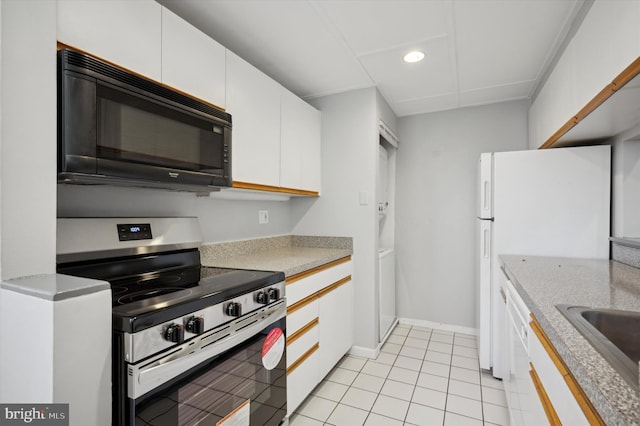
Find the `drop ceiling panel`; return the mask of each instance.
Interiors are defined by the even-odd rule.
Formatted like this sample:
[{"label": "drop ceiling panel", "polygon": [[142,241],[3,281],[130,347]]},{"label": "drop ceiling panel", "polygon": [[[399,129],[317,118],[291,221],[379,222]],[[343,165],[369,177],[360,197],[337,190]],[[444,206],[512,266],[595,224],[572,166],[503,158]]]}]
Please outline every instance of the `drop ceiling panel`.
[{"label": "drop ceiling panel", "polygon": [[426,98],[417,99],[399,102],[389,102],[391,107],[399,117],[404,116],[446,110],[454,109],[459,107],[458,94],[456,93],[449,93],[443,95]]},{"label": "drop ceiling panel", "polygon": [[[455,71],[452,66],[448,37],[442,37],[426,41],[359,57],[360,61],[372,79],[378,83],[378,88],[388,102],[393,102],[418,98],[435,96],[456,91],[456,84]],[[402,58],[409,50],[417,49],[425,53],[425,59],[416,63],[405,63]]]},{"label": "drop ceiling panel", "polygon": [[[522,96],[529,96],[579,8],[587,0],[157,0],[299,96],[310,98],[375,85],[399,116],[456,107],[469,104],[498,102]],[[415,68],[406,68],[399,58],[405,47],[429,42],[426,60]],[[443,42],[431,47],[431,39]]]},{"label": "drop ceiling panel", "polygon": [[465,91],[536,79],[539,75],[552,46],[558,37],[576,1],[566,1],[546,0],[532,1],[514,0],[510,1],[496,0],[484,0],[482,1],[454,1],[454,15],[459,73],[460,90]]},{"label": "drop ceiling panel", "polygon": [[495,102],[496,98],[504,100],[524,99],[528,97],[532,89],[533,81],[528,81],[526,82],[522,82],[467,91],[462,91],[460,94],[460,106],[467,106],[488,104]]},{"label": "drop ceiling panel", "polygon": [[356,55],[383,50],[412,42],[445,35],[451,31],[450,25],[452,5],[450,0],[442,1],[389,0],[373,1],[353,1],[335,0],[333,1],[313,1],[314,5],[323,13],[339,32]]}]

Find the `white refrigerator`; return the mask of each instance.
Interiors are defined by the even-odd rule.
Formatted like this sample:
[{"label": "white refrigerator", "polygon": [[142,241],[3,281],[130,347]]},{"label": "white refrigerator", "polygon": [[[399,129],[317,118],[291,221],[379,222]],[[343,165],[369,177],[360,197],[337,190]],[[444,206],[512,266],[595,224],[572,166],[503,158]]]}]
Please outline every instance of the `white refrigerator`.
[{"label": "white refrigerator", "polygon": [[611,154],[610,145],[592,146],[492,153],[481,154],[479,169],[479,205],[478,220],[479,240],[477,325],[479,329],[478,347],[480,367],[487,370],[491,369],[495,377],[502,378],[504,362],[501,358],[501,331],[504,324],[504,307],[499,291],[500,266],[497,257],[504,254],[594,258],[609,259]]}]

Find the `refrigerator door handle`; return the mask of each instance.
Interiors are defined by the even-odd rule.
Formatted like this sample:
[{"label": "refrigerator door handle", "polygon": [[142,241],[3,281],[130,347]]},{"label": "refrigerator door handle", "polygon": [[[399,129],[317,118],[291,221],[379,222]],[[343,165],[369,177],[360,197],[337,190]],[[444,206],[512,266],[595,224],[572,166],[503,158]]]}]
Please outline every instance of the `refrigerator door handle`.
[{"label": "refrigerator door handle", "polygon": [[482,195],[483,208],[482,206],[483,211],[487,211],[489,207],[489,194],[488,196],[489,181],[485,179],[484,181],[483,179],[482,190]]}]

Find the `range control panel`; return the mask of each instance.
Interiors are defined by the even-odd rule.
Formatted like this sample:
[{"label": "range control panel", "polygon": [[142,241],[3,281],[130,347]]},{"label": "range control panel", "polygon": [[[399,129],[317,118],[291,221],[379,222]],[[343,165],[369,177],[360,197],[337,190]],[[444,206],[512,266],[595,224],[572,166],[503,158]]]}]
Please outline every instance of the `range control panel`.
[{"label": "range control panel", "polygon": [[151,225],[147,223],[142,224],[117,224],[118,236],[120,241],[126,241],[139,240],[152,239]]},{"label": "range control panel", "polygon": [[172,319],[161,324],[133,333],[124,333],[124,359],[130,363],[135,363],[175,345],[179,345],[189,341],[199,335],[207,333],[225,324],[235,323],[243,318],[251,322],[256,313],[267,306],[284,301],[285,291],[285,281],[265,286],[228,299],[224,301]]}]

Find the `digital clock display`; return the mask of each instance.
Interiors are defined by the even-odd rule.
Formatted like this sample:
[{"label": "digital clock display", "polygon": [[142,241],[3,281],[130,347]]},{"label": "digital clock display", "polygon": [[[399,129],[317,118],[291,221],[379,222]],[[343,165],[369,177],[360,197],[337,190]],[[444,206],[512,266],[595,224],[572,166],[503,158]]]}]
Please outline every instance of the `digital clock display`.
[{"label": "digital clock display", "polygon": [[151,225],[147,223],[147,224],[117,224],[118,236],[120,241],[126,241],[137,240],[152,239]]}]

